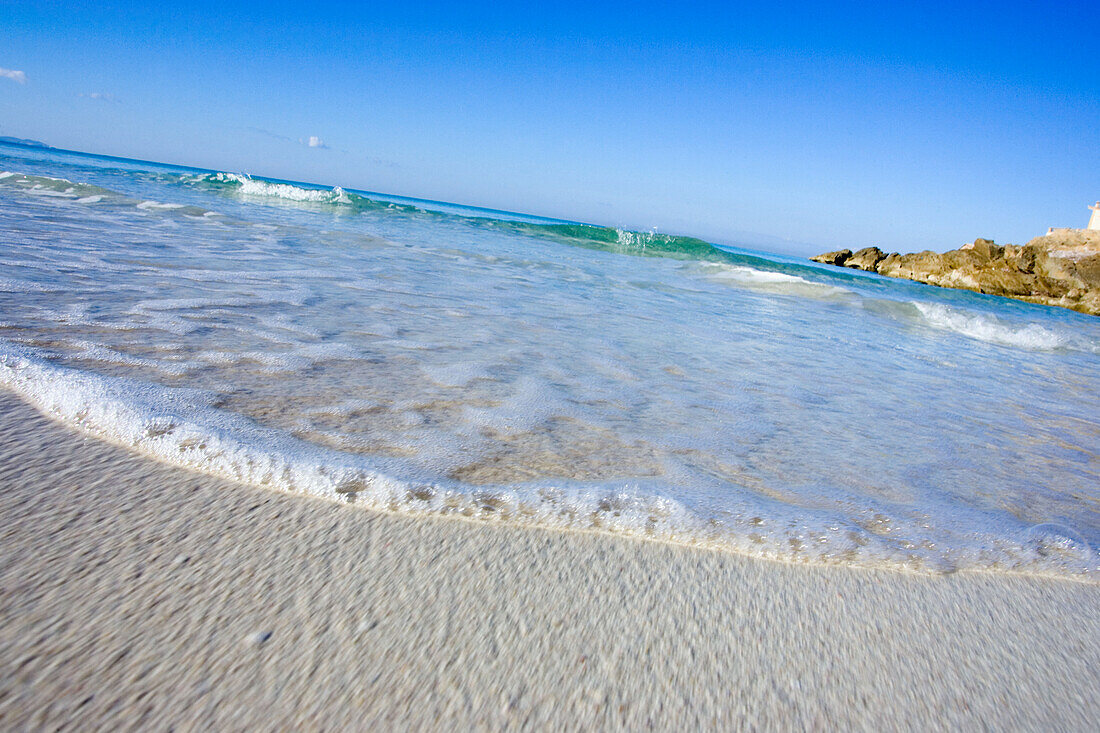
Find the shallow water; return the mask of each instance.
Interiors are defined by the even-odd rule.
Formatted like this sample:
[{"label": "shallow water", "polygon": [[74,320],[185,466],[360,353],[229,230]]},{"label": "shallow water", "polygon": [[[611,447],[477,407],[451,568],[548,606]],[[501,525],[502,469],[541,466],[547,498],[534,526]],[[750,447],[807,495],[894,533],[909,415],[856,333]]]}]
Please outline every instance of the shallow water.
[{"label": "shallow water", "polygon": [[263,485],[400,511],[462,514],[490,520],[622,532],[717,546],[790,561],[882,565],[932,571],[987,568],[1100,577],[1100,320],[1072,312],[839,270],[680,237],[627,232],[479,209],[67,153],[0,145],[0,207],[0,381],[63,421],[176,464]]}]

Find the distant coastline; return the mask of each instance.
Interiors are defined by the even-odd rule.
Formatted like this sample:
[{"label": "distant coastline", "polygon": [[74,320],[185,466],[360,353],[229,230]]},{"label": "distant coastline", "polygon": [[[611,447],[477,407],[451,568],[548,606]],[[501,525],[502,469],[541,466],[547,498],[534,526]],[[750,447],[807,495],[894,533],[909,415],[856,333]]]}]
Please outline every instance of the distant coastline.
[{"label": "distant coastline", "polygon": [[902,278],[943,287],[963,289],[1035,303],[1062,307],[1092,315],[1100,315],[1100,230],[1053,229],[1048,234],[1031,240],[1025,245],[996,245],[992,240],[978,239],[955,250],[939,253],[930,250],[911,254],[885,253],[876,246],[853,251],[846,249],[825,253],[809,258],[816,262],[872,272],[889,277]]},{"label": "distant coastline", "polygon": [[13,144],[29,147],[44,148],[50,148],[53,147],[41,141],[29,139],[7,136],[0,136],[0,143]]}]

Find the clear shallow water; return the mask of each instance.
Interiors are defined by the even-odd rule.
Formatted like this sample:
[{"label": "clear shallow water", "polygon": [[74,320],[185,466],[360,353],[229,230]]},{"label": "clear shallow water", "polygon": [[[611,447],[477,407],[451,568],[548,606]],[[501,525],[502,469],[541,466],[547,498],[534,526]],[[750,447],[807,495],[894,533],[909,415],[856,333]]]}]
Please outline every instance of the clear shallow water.
[{"label": "clear shallow water", "polygon": [[461,514],[489,520],[619,532],[722,547],[789,561],[881,565],[931,571],[988,567],[1100,578],[1100,320],[1066,311],[842,271],[684,238],[631,233],[511,214],[65,153],[0,145],[0,210],[0,381],[63,421],[176,464],[258,484],[398,511]]}]

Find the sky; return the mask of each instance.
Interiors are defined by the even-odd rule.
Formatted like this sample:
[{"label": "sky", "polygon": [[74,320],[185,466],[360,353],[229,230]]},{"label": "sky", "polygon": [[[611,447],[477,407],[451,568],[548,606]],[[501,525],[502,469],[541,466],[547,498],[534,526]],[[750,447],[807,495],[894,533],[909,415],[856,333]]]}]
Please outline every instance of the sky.
[{"label": "sky", "polygon": [[587,222],[682,234],[797,254],[874,245],[890,250],[951,249],[980,236],[1020,244],[1054,226],[1085,227],[1100,184],[1100,2],[968,3],[769,3],[766,9],[732,3],[368,3],[192,2],[176,9],[104,0],[94,3],[0,2],[0,135],[37,139],[56,147],[467,204]]}]

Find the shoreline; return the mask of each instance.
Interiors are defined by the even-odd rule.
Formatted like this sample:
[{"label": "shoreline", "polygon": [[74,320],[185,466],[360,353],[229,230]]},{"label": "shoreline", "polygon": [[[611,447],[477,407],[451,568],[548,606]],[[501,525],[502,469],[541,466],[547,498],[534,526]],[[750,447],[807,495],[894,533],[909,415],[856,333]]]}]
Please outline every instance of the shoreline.
[{"label": "shoreline", "polygon": [[0,390],[0,512],[4,552],[0,562],[0,721],[6,727],[157,725],[238,727],[260,713],[268,726],[367,728],[374,725],[600,726],[604,727],[889,725],[911,728],[923,724],[1085,728],[1100,715],[1100,701],[1088,692],[1100,685],[1100,587],[1037,577],[960,572],[941,578],[876,570],[802,566],[608,535],[535,529],[379,513],[255,488],[169,467],[70,431],[37,413],[7,390]]},{"label": "shoreline", "polygon": [[669,512],[660,493],[590,496],[495,492],[495,487],[453,487],[405,479],[355,456],[304,443],[232,413],[215,415],[210,410],[192,417],[170,402],[128,401],[130,382],[23,358],[17,350],[13,361],[0,349],[0,391],[7,389],[36,411],[83,438],[100,441],[165,467],[291,496],[321,500],[343,507],[408,517],[455,519],[482,525],[502,525],[562,532],[579,532],[733,554],[746,558],[800,566],[854,568],[934,576],[965,572],[1047,577],[1100,585],[1100,576],[1084,558],[1053,554],[1051,560],[1019,540],[1014,546],[994,536],[987,552],[934,542],[930,547],[943,546],[939,555],[904,548],[902,542],[871,544],[879,539],[871,530],[860,537],[859,553],[850,542],[846,548],[843,525],[799,523],[787,536],[791,549],[784,545],[781,521],[771,521],[770,538],[761,526],[744,520],[722,527],[675,504]]}]

